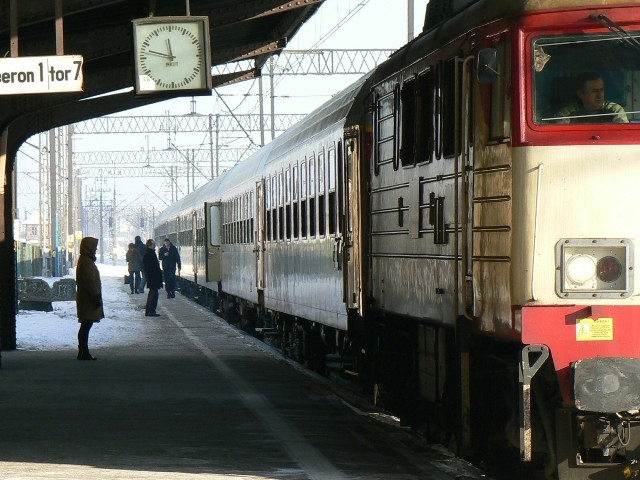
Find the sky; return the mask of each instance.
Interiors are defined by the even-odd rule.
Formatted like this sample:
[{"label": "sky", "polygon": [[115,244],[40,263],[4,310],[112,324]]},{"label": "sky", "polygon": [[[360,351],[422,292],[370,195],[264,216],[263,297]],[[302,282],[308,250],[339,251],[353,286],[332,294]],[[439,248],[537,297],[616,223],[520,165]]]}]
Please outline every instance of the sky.
[{"label": "sky", "polygon": [[[397,49],[406,43],[408,38],[408,0],[326,0],[317,12],[288,43],[287,50],[332,49]],[[145,107],[114,114],[118,116],[149,115],[189,115],[193,108],[197,114],[229,114],[228,108],[235,113],[258,113],[258,80],[252,80],[218,89],[209,97],[184,97],[169,100]],[[274,91],[275,99],[275,112],[281,114],[307,114],[358,79],[356,75],[312,76],[292,76],[276,75]],[[103,190],[108,199],[114,198],[117,209],[136,209],[151,205],[156,214],[172,203],[171,178],[144,177],[140,179],[121,178],[102,180],[88,179],[84,181],[83,194],[86,200],[91,192]],[[163,150],[171,143],[182,151],[209,149],[209,138],[206,133],[192,134],[161,134],[95,135],[73,135],[73,147],[75,152]],[[21,147],[17,157],[18,179],[18,210],[20,218],[38,211],[39,203],[38,161],[41,155],[38,151],[45,134],[32,138]],[[427,0],[412,0],[414,5],[414,35],[421,33]],[[242,133],[225,140],[230,147],[243,148],[250,143]],[[190,188],[185,178],[177,178],[178,189],[173,189],[178,198],[186,195]],[[199,187],[209,179],[196,175],[195,187]],[[263,75],[263,89],[268,96],[269,81],[268,76]],[[268,97],[265,106],[268,114],[269,103]],[[266,141],[270,141],[270,133],[266,134]]]}]

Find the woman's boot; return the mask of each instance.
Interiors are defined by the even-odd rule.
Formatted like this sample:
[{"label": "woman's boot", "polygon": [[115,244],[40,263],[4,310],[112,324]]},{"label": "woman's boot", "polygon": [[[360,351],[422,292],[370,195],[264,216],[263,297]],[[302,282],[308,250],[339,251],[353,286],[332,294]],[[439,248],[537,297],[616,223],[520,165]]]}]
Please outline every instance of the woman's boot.
[{"label": "woman's boot", "polygon": [[80,360],[97,360],[97,358],[91,355],[89,351],[88,350],[84,350],[81,357],[80,356]]}]

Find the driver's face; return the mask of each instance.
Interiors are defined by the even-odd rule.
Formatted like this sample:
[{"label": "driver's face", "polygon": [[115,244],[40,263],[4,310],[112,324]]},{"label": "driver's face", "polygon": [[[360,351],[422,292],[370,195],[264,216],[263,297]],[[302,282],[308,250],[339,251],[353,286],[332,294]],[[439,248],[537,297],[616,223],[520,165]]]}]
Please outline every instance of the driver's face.
[{"label": "driver's face", "polygon": [[594,80],[590,80],[586,82],[584,89],[578,90],[577,94],[582,102],[586,111],[593,111],[602,108],[604,105],[604,83],[603,79],[596,79]]}]

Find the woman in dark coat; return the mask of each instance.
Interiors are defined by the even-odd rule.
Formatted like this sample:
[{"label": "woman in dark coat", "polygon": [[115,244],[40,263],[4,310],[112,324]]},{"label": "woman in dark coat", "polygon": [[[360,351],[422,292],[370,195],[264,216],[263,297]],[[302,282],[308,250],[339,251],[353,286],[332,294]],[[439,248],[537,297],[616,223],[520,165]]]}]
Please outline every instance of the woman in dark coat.
[{"label": "woman in dark coat", "polygon": [[140,275],[143,268],[142,256],[140,254],[134,243],[129,243],[126,255],[126,260],[128,265],[129,279],[129,283],[131,294],[138,294],[141,280]]},{"label": "woman in dark coat", "polygon": [[104,316],[101,288],[101,281],[99,272],[95,264],[98,239],[91,237],[86,237],[82,239],[80,246],[80,254],[76,269],[76,279],[77,291],[76,295],[77,315],[80,326],[78,334],[78,347],[79,349],[77,358],[80,360],[97,360],[90,353],[88,347],[88,342],[89,332],[94,322],[99,322]]}]

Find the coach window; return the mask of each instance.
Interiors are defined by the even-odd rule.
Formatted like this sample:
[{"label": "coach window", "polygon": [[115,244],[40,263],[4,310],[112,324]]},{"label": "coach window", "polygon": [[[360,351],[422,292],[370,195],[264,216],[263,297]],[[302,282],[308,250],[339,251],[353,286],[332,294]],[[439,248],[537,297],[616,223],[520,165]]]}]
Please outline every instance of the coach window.
[{"label": "coach window", "polygon": [[271,178],[271,210],[270,214],[271,220],[271,240],[276,242],[277,236],[277,199],[277,179],[275,173]]},{"label": "coach window", "polygon": [[233,214],[232,222],[233,220],[232,226],[233,224],[232,231],[232,243],[236,244],[240,242],[238,242],[238,224],[239,200],[237,197],[233,199]]},{"label": "coach window", "polygon": [[267,177],[265,181],[265,188],[264,197],[265,207],[264,205],[265,211],[265,240],[270,240],[271,231],[270,212],[271,199],[270,194],[270,179]]},{"label": "coach window", "polygon": [[228,233],[227,231],[228,240],[228,244],[232,245],[233,241],[233,199],[232,199],[228,201],[227,210],[227,215],[228,213],[227,223]]},{"label": "coach window", "polygon": [[400,125],[401,135],[400,158],[402,166],[407,167],[414,166],[416,161],[415,157],[416,119],[417,82],[415,76],[403,84],[401,92]]},{"label": "coach window", "polygon": [[244,217],[244,206],[245,204],[244,199],[244,195],[240,195],[238,199],[238,217],[237,221],[238,239],[238,243],[240,244],[244,243],[244,231],[243,227]]},{"label": "coach window", "polygon": [[326,167],[325,160],[326,160],[324,147],[322,147],[318,155],[318,223],[319,225],[318,232],[320,236],[325,236],[326,232],[326,180],[325,171]]},{"label": "coach window", "polygon": [[316,237],[316,183],[315,160],[314,155],[311,155],[308,160],[309,172],[308,182],[309,190],[309,237]]},{"label": "coach window", "polygon": [[255,240],[254,236],[255,220],[255,198],[253,189],[249,193],[249,241],[252,245]]},{"label": "coach window", "polygon": [[291,240],[291,233],[292,226],[291,211],[292,207],[291,202],[291,168],[292,167],[288,166],[285,172],[284,182],[285,202],[285,235],[287,240]]},{"label": "coach window", "polygon": [[278,199],[277,178],[277,174],[274,174],[272,178],[272,209],[271,213],[272,219],[272,240],[277,242],[278,236],[278,230],[277,211]]},{"label": "coach window", "polygon": [[246,194],[243,194],[240,198],[240,215],[238,225],[239,223],[239,235],[240,239],[239,243],[246,244],[246,217],[247,219],[246,210],[247,203],[246,198]]},{"label": "coach window", "polygon": [[251,205],[250,201],[251,199],[251,195],[248,191],[245,195],[246,202],[245,219],[245,243],[252,243],[252,239],[251,234],[252,234],[251,215]]},{"label": "coach window", "polygon": [[233,201],[233,240],[234,245],[239,243],[239,227],[238,229],[239,221],[239,197],[235,197]]},{"label": "coach window", "polygon": [[307,196],[308,192],[307,187],[307,165],[305,160],[300,163],[300,204],[301,228],[301,232],[300,234],[302,238],[306,238],[308,230],[307,207]]},{"label": "coach window", "polygon": [[250,206],[249,199],[249,192],[244,194],[245,207],[244,208],[244,243],[251,243],[251,223],[249,210]]},{"label": "coach window", "polygon": [[236,200],[236,243],[242,243],[242,194]]},{"label": "coach window", "polygon": [[236,243],[242,243],[242,196],[239,196],[236,200]]},{"label": "coach window", "polygon": [[227,216],[226,212],[227,208],[226,202],[221,204],[221,213],[222,221],[221,219],[222,231],[221,230],[222,237],[222,241],[223,245],[228,243],[227,238],[227,222],[226,220]]},{"label": "coach window", "polygon": [[232,230],[233,222],[233,200],[229,200],[227,203],[227,242],[230,246],[233,242],[233,234]]},{"label": "coach window", "polygon": [[248,216],[248,193],[244,193],[242,197],[243,201],[241,226],[242,232],[242,243],[248,243],[248,230],[247,226]]},{"label": "coach window", "polygon": [[293,204],[292,214],[293,220],[293,238],[298,240],[299,236],[299,185],[298,167],[297,163],[293,165],[292,172],[292,182]]},{"label": "coach window", "polygon": [[328,151],[328,167],[327,174],[328,196],[328,210],[329,232],[330,235],[336,235],[337,215],[336,179],[336,151],[333,145]]},{"label": "coach window", "polygon": [[226,204],[225,212],[226,220],[226,230],[227,244],[231,245],[232,241],[232,200],[229,200]]},{"label": "coach window", "polygon": [[459,152],[459,146],[456,141],[459,137],[456,133],[457,126],[456,121],[456,105],[459,88],[458,87],[457,69],[456,58],[448,60],[444,65],[442,77],[442,144],[443,154],[445,158],[450,158],[456,156]]},{"label": "coach window", "polygon": [[278,240],[282,241],[285,239],[284,210],[284,176],[282,171],[278,175],[278,236]]},{"label": "coach window", "polygon": [[395,141],[396,123],[395,110],[395,90],[385,95],[380,97],[377,102],[375,115],[376,119],[375,146],[375,173],[378,174],[381,166],[389,164],[394,164],[395,150],[396,150]]}]

